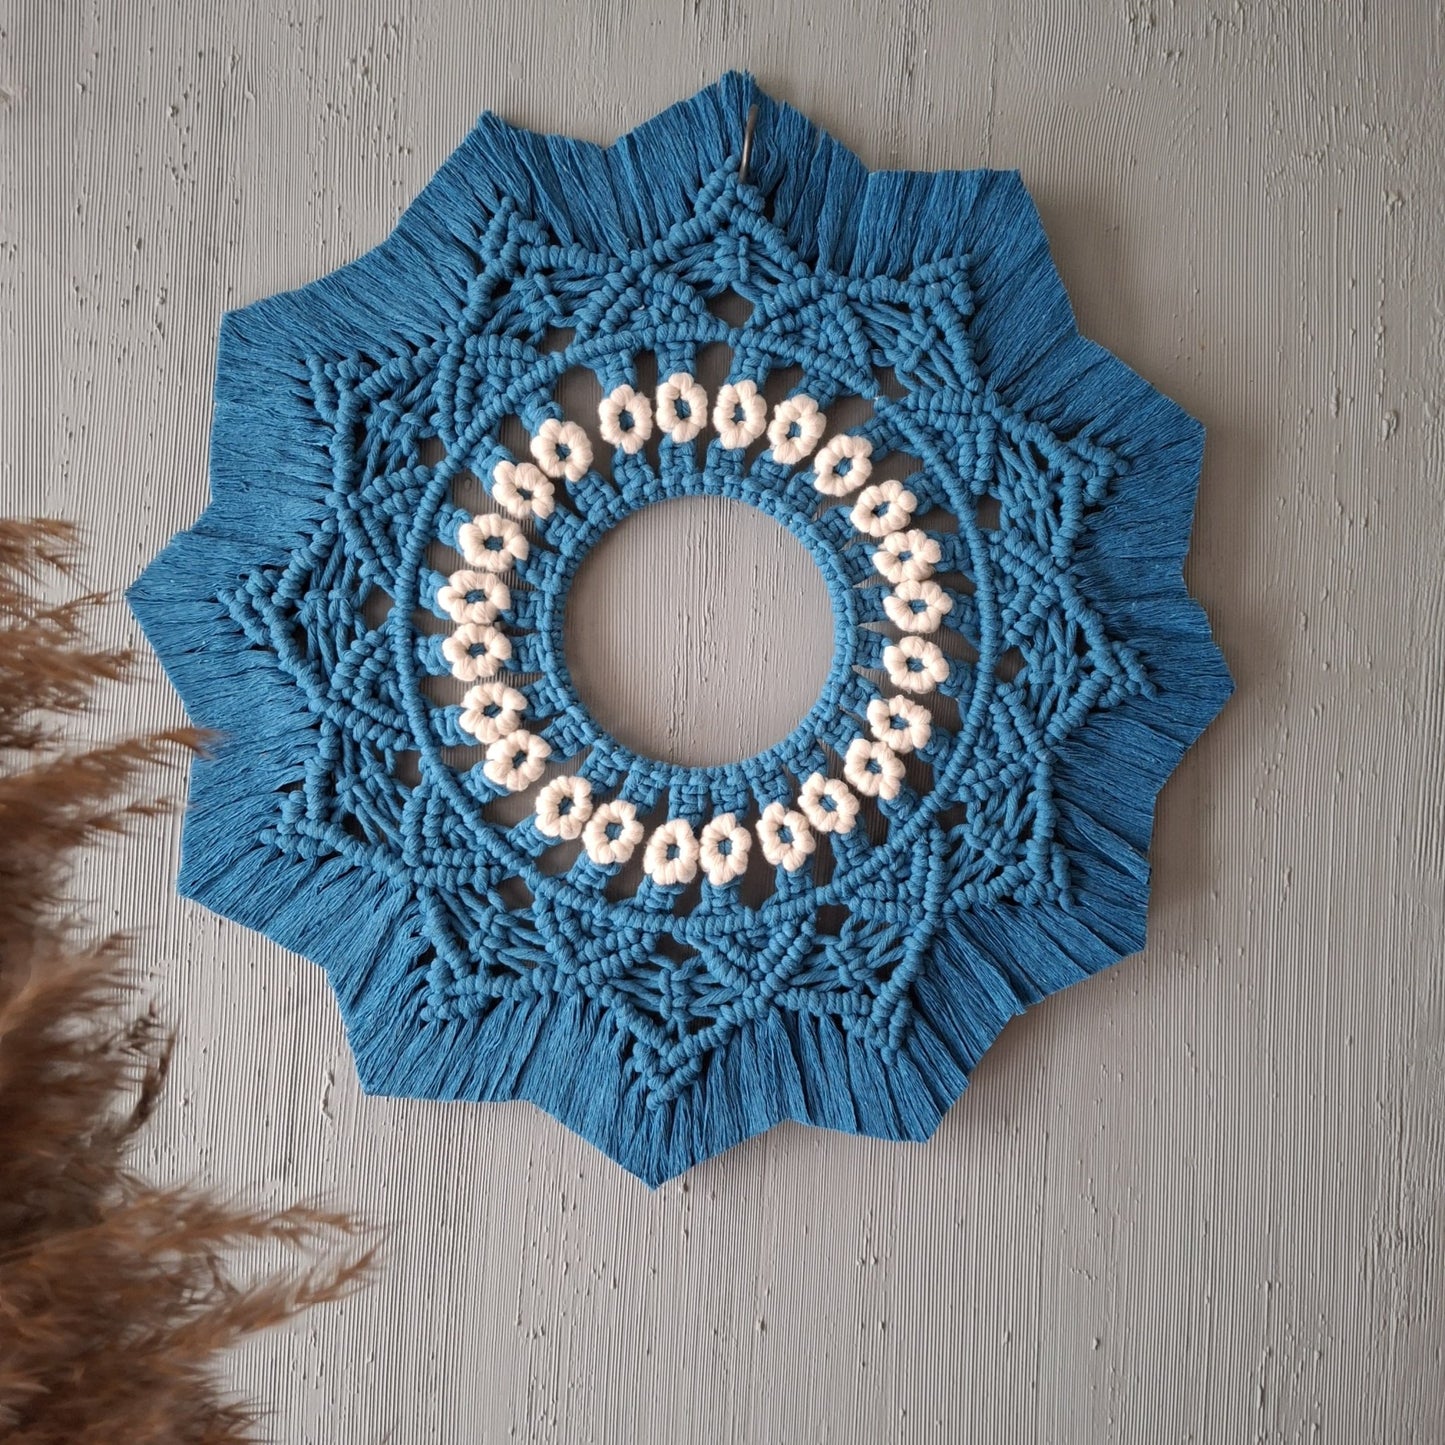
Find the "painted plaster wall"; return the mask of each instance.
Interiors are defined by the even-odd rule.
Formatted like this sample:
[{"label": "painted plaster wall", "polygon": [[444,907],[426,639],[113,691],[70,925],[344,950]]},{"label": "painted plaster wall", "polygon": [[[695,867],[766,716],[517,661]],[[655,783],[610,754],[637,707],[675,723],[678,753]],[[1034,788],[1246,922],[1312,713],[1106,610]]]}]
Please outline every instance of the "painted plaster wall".
[{"label": "painted plaster wall", "polygon": [[[1170,4],[1161,0],[796,5],[774,0],[452,5],[415,0],[7,1],[0,9],[0,333],[4,348],[3,506],[77,517],[90,530],[93,581],[117,589],[203,507],[212,351],[220,311],[317,276],[375,243],[484,107],[528,125],[607,140],[732,66],[745,66],[879,167],[1017,166],[1036,195],[1082,326],[1207,423],[1210,438],[1189,578],[1215,623],[1241,692],[1165,790],[1155,835],[1156,892],[1147,951],[1010,1026],[928,1147],[900,1147],[783,1127],[651,1194],[530,1107],[463,1107],[362,1098],[321,976],[304,962],[171,896],[178,824],[87,871],[100,922],[133,925],[153,988],[182,1030],[177,1079],[147,1166],[276,1200],[323,1191],[391,1223],[388,1267],[372,1291],[242,1352],[236,1382],[274,1402],[278,1440],[329,1442],[1423,1441],[1445,1437],[1441,1276],[1445,861],[1441,748],[1445,513],[1445,27],[1430,1]],[[720,548],[780,597],[802,581],[778,540],[697,515],[654,531],[656,569],[617,565],[598,593],[634,609],[641,648],[669,649],[665,599],[683,587],[691,625],[733,630],[738,668],[762,648],[762,707],[788,712],[784,678],[805,672],[818,636],[771,630],[746,589],[706,619],[687,580]],[[178,723],[178,704],[152,660],[96,726]],[[739,746],[717,708],[678,706],[663,728],[678,749]],[[598,684],[643,725],[660,714],[623,667]],[[105,624],[118,647],[137,635],[119,608]],[[710,695],[699,663],[683,697]]]}]

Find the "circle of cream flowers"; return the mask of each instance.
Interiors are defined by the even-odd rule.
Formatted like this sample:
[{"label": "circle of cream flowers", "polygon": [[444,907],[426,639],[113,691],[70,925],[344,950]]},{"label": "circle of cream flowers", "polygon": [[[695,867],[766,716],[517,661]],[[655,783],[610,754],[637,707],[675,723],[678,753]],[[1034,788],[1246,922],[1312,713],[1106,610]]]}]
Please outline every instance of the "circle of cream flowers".
[{"label": "circle of cream flowers", "polygon": [[[712,888],[731,886],[747,872],[754,834],[767,861],[789,873],[800,871],[817,849],[817,834],[849,834],[858,823],[861,797],[893,800],[904,786],[903,756],[929,745],[932,715],[911,697],[931,692],[950,675],[943,649],[923,635],[937,631],[955,603],[932,576],[943,559],[940,541],[910,524],[920,504],[916,494],[895,478],[870,484],[873,448],[867,437],[841,432],[820,445],[828,420],[812,396],[796,392],[769,410],[756,382],[746,378],[720,386],[709,418],[723,448],[744,449],[765,433],[774,462],[793,467],[813,456],[813,486],[821,495],[843,499],[857,492],[848,515],[856,530],[877,543],[871,562],[891,588],[882,604],[885,615],[903,636],[883,649],[883,666],[897,694],[867,703],[868,737],[855,738],[847,747],[841,780],[815,772],[802,785],[794,807],[780,800],[766,803],[752,830],[732,811],[697,826],[683,817],[667,819],[647,836],[634,802],[619,798],[598,801],[588,780],[575,774],[555,777],[539,790],[534,804],[534,825],[548,839],[581,842],[592,863],[607,869],[627,863],[644,839],[643,872],[659,887],[685,887],[701,871]],[[555,481],[579,482],[591,466],[594,451],[585,431],[573,421],[546,417],[528,443],[534,462],[502,460],[492,470],[492,495],[508,516],[481,513],[458,529],[458,545],[469,566],[451,575],[437,593],[437,604],[458,626],[441,648],[455,675],[474,684],[464,698],[460,726],[487,748],[483,772],[499,789],[520,793],[541,778],[551,751],[546,741],[521,728],[527,697],[493,675],[511,658],[511,642],[493,622],[511,607],[511,593],[499,575],[527,559],[530,544],[517,522],[548,519],[556,507]],[[651,399],[629,384],[615,386],[598,406],[598,432],[604,442],[630,456],[640,451],[656,428],[673,444],[691,444],[709,419],[707,393],[692,375],[677,370],[659,383]]]},{"label": "circle of cream flowers", "polygon": [[653,426],[652,402],[630,385],[620,385],[612,390],[599,404],[599,432],[604,441],[628,455],[634,455],[640,451],[651,435]]}]

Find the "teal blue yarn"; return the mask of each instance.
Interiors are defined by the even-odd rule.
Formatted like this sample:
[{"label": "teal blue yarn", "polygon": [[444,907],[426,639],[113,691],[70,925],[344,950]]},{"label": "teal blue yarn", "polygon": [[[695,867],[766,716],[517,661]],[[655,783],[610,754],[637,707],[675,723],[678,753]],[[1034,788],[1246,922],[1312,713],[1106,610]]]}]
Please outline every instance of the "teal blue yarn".
[{"label": "teal blue yarn", "polygon": [[[800,114],[731,74],[604,149],[482,118],[381,245],[342,270],[224,317],[217,364],[209,507],[133,584],[129,601],[195,722],[224,740],[193,768],[179,883],[182,893],[318,962],[334,987],[366,1090],[441,1099],[532,1100],[652,1186],[786,1118],[893,1139],[927,1139],[1005,1023],[1030,1004],[1143,946],[1153,802],[1166,777],[1230,694],[1228,671],[1181,579],[1203,448],[1200,426],[1103,349],[1079,336],[1034,207],[1014,172],[873,173]],[[736,379],[796,366],[824,410],[840,395],[868,398],[874,454],[908,453],[920,516],[953,518],[936,536],[960,648],[941,687],[958,721],[937,725],[899,797],[877,803],[886,837],[831,836],[829,867],[778,873],[764,902],[745,904],[737,886],[617,890],[615,870],[582,858],[562,868],[531,817],[507,824],[487,813],[500,791],[475,763],[456,703],[439,700],[440,638],[416,620],[438,610],[436,558],[457,542],[459,474],[490,478],[504,416],[539,426],[563,370],[586,364],[607,388],[634,381],[645,352],[665,377],[714,341],[730,345]],[[507,626],[531,728],[604,793],[693,822],[791,797],[809,773],[836,769],[878,685],[886,591],[842,506],[821,506],[806,468],[665,440],[573,485],[520,566]],[[829,581],[836,655],[820,702],[778,746],[735,765],[693,770],[636,755],[601,730],[577,697],[562,652],[562,614],[571,577],[600,535],[643,505],[705,492],[761,507],[800,537]],[[729,289],[754,303],[742,327],[719,320],[706,303]],[[746,183],[736,177],[746,114],[760,112]],[[879,369],[892,368],[904,394],[880,395]]]}]

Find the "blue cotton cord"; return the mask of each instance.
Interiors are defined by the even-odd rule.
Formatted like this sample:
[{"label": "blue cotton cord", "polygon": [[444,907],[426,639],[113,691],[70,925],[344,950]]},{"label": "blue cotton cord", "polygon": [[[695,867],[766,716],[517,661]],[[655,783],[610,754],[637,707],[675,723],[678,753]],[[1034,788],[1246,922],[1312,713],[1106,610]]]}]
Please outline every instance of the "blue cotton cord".
[{"label": "blue cotton cord", "polygon": [[[530,1098],[652,1185],[786,1117],[889,1138],[926,1139],[1008,1017],[1142,946],[1153,804],[1160,785],[1230,692],[1229,676],[1181,577],[1201,456],[1198,425],[1076,330],[1032,203],[1012,172],[873,173],[799,114],[732,74],[604,149],[483,119],[378,248],[332,276],[226,316],[218,352],[211,505],[136,581],[129,599],[195,721],[226,738],[193,772],[180,889],[325,966],[367,1090],[441,1098]],[[833,661],[818,701],[783,741],[737,763],[692,769],[643,756],[604,732],[583,704],[565,660],[565,606],[576,571],[605,535],[640,508],[702,494],[757,507],[797,536],[824,576],[833,615]],[[557,385],[575,367],[595,373],[604,399],[597,416],[568,415]],[[722,388],[694,390],[704,347],[732,355]],[[869,403],[867,420],[844,429],[828,415],[848,397]],[[738,176],[744,116],[759,107],[747,179]],[[710,309],[729,291],[752,305],[738,326]],[[769,378],[792,367],[802,379],[780,394]],[[516,418],[527,446],[501,439]]]}]

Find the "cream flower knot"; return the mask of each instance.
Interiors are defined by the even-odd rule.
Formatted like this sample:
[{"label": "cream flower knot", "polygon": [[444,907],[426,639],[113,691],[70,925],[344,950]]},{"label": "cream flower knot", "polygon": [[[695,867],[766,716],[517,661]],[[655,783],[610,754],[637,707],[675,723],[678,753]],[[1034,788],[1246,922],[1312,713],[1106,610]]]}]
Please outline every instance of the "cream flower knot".
[{"label": "cream flower knot", "polygon": [[490,680],[469,688],[463,699],[463,709],[459,722],[460,727],[486,745],[491,745],[519,729],[522,714],[526,711],[527,702],[523,692],[500,681]]},{"label": "cream flower knot", "polygon": [[932,720],[927,708],[900,695],[887,699],[874,699],[869,702],[866,714],[870,730],[874,738],[901,754],[925,747],[931,735]]},{"label": "cream flower knot", "polygon": [[905,632],[918,634],[935,632],[941,624],[943,617],[952,610],[953,604],[951,599],[935,581],[906,580],[899,583],[889,595],[884,598],[883,607],[888,619]]},{"label": "cream flower knot", "polygon": [[898,480],[888,479],[868,485],[859,495],[850,513],[850,520],[856,529],[868,536],[878,539],[907,527],[918,504],[917,496]]},{"label": "cream flower knot", "polygon": [[510,589],[495,573],[473,570],[459,570],[451,575],[437,593],[438,606],[455,622],[483,624],[493,622],[501,612],[508,611],[511,605]]},{"label": "cream flower knot", "polygon": [[524,730],[518,729],[490,744],[487,749],[483,772],[491,782],[510,793],[520,792],[540,778],[551,751],[549,744],[543,739]]},{"label": "cream flower knot", "polygon": [[546,417],[530,441],[530,449],[536,463],[547,476],[555,480],[564,479],[570,483],[576,483],[586,474],[592,463],[592,447],[587,435],[577,423]]},{"label": "cream flower knot", "polygon": [[594,809],[582,832],[583,846],[589,858],[599,866],[606,867],[626,863],[643,837],[644,830],[636,815],[636,806],[628,800],[618,799],[606,801]]},{"label": "cream flower knot", "polygon": [[599,404],[599,432],[604,441],[628,455],[634,455],[640,451],[652,433],[653,420],[651,400],[629,385],[623,384],[613,389]]},{"label": "cream flower knot", "polygon": [[941,560],[941,548],[939,542],[920,529],[908,529],[890,533],[884,537],[872,557],[874,566],[885,579],[895,586],[906,581],[920,581],[930,577]]},{"label": "cream flower knot", "polygon": [[872,444],[866,437],[846,433],[833,436],[819,451],[814,460],[814,487],[819,492],[832,497],[844,497],[866,482],[872,470]]},{"label": "cream flower knot", "polygon": [[844,761],[844,775],[862,795],[890,800],[898,795],[904,779],[904,764],[896,753],[886,744],[863,738],[856,738],[849,744]]},{"label": "cream flower knot", "polygon": [[658,386],[656,396],[656,418],[658,426],[675,444],[683,444],[693,441],[702,431],[707,415],[707,400],[705,391],[689,373],[675,372]]},{"label": "cream flower knot", "polygon": [[766,403],[753,380],[745,379],[735,382],[725,383],[719,390],[712,414],[712,421],[722,446],[730,450],[743,449],[763,434],[766,415]]},{"label": "cream flower knot", "polygon": [[767,431],[772,456],[782,465],[795,465],[811,455],[826,427],[826,418],[812,397],[801,393],[785,399],[776,406]]},{"label": "cream flower knot", "polygon": [[493,677],[512,656],[511,640],[497,627],[487,624],[463,623],[441,643],[442,654],[454,676],[465,682],[473,682]]},{"label": "cream flower knot", "polygon": [[684,885],[691,882],[696,875],[700,854],[700,846],[692,826],[686,819],[675,818],[667,821],[654,830],[648,841],[644,854],[643,866],[646,873],[657,885],[666,887]]},{"label": "cream flower knot", "polygon": [[839,780],[828,778],[815,771],[804,783],[799,796],[799,806],[813,829],[821,833],[847,834],[853,829],[860,809],[858,798]]},{"label": "cream flower knot", "polygon": [[708,881],[713,887],[722,887],[743,875],[746,871],[751,845],[751,834],[738,821],[734,813],[726,813],[711,820],[703,828],[700,839],[700,860]]},{"label": "cream flower knot", "polygon": [[458,529],[458,546],[470,566],[492,572],[503,572],[526,560],[529,554],[529,542],[516,522],[495,513],[481,513]]},{"label": "cream flower knot", "polygon": [[551,516],[555,508],[555,491],[552,481],[533,463],[502,460],[493,469],[492,495],[496,502],[515,518],[522,520],[533,518],[544,520]]},{"label": "cream flower knot", "polygon": [[585,778],[574,775],[563,775],[555,778],[543,787],[537,797],[535,807],[535,824],[539,831],[549,838],[571,841],[580,837],[593,809],[591,783]]},{"label": "cream flower knot", "polygon": [[768,862],[789,872],[797,872],[816,850],[816,840],[807,819],[803,813],[785,808],[782,803],[772,802],[765,807],[756,826],[757,835],[764,855]]},{"label": "cream flower knot", "polygon": [[905,691],[920,694],[930,692],[949,675],[949,666],[946,658],[936,643],[914,636],[908,636],[884,649],[883,664],[892,685]]}]

